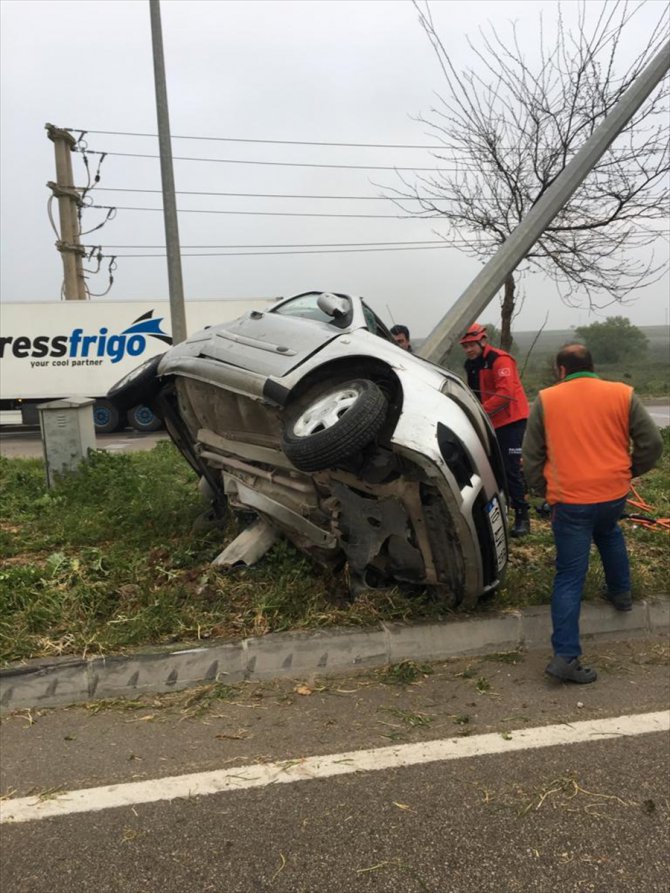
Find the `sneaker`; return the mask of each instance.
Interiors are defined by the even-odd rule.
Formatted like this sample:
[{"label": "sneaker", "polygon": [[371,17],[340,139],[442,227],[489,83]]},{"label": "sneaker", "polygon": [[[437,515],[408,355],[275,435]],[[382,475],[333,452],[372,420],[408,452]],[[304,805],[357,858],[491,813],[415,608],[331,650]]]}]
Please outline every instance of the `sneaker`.
[{"label": "sneaker", "polygon": [[575,657],[568,660],[556,654],[545,669],[545,673],[561,681],[568,681],[580,684],[587,684],[596,681],[597,677],[597,672],[590,668],[581,666],[579,658]]},{"label": "sneaker", "polygon": [[617,610],[623,612],[628,612],[632,610],[633,604],[632,595],[630,590],[617,593],[610,593],[605,587],[601,593],[601,597],[612,605]]}]

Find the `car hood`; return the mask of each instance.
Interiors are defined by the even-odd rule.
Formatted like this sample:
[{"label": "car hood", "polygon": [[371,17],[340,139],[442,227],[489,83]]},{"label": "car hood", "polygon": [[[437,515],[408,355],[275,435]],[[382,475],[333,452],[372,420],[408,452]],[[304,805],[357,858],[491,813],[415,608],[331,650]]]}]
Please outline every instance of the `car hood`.
[{"label": "car hood", "polygon": [[188,358],[201,358],[212,361],[218,361],[263,376],[282,377],[301,364],[314,353],[349,330],[336,328],[331,324],[272,313],[254,311],[236,320],[208,328],[195,334],[166,353],[159,369],[159,374],[164,375],[178,370]]}]

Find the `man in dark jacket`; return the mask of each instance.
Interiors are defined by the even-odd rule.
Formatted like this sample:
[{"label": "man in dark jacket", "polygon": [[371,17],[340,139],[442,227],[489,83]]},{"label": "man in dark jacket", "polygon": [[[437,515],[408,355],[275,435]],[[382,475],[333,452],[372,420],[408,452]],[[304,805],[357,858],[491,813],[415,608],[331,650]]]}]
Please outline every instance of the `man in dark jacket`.
[{"label": "man in dark jacket", "polygon": [[521,448],[529,412],[529,404],[519,377],[516,361],[510,354],[488,344],[486,328],[475,322],[460,340],[467,357],[465,364],[468,384],[477,396],[492,423],[501,449],[511,503],[515,513],[515,521],[511,533],[515,537],[526,536],[530,530],[529,507],[525,497],[525,488],[521,467]]},{"label": "man in dark jacket", "polygon": [[400,324],[396,324],[391,327],[390,332],[394,339],[395,343],[403,349],[409,352],[413,352],[411,344],[409,330],[407,326]]}]

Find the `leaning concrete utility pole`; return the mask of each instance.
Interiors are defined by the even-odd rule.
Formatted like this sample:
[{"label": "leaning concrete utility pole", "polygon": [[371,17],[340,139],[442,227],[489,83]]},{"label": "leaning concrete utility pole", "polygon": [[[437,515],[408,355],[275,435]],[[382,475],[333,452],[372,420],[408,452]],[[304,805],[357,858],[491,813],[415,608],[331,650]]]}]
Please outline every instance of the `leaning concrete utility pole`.
[{"label": "leaning concrete utility pole", "polygon": [[436,363],[442,361],[456,340],[473,323],[503,285],[505,281],[541,236],[551,221],[566,204],[606,150],[619,134],[670,68],[670,42],[668,42],[626,91],[613,110],[602,122],[571,161],[512,233],[507,241],[487,263],[438,324],[418,351],[419,355]]},{"label": "leaning concrete utility pole", "polygon": [[46,184],[58,200],[60,224],[60,237],[55,244],[62,257],[64,273],[63,297],[67,300],[87,300],[89,296],[86,287],[83,269],[83,257],[86,251],[80,246],[78,210],[80,203],[80,195],[74,185],[71,153],[77,141],[69,132],[48,123],[44,127],[54,144],[56,171],[56,182],[50,181]]},{"label": "leaning concrete utility pole", "polygon": [[149,0],[150,8],[157,117],[161,168],[163,203],[168,271],[169,294],[173,344],[186,340],[187,335],[176,202],[167,93],[159,0]]}]

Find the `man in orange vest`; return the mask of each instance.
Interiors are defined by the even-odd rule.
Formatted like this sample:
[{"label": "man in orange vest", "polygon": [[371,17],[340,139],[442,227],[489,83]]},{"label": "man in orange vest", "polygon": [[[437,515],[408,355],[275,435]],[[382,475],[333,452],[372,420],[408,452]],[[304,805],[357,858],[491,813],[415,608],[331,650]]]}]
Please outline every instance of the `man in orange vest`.
[{"label": "man in orange vest", "polygon": [[524,472],[529,488],[545,496],[552,509],[552,528],[556,549],[556,568],[551,601],[553,658],[546,668],[546,673],[563,681],[590,683],[597,679],[596,671],[580,664],[579,619],[583,586],[588,567],[591,542],[595,543],[603,563],[606,585],[604,596],[618,611],[631,611],[632,603],[629,563],[624,538],[618,522],[624,510],[632,478],[652,468],[662,453],[662,440],[656,425],[628,385],[602,380],[595,374],[591,354],[583,344],[568,344],[559,351],[556,360],[557,384],[541,391],[531,413],[523,445]]},{"label": "man in orange vest", "polygon": [[515,513],[515,522],[511,532],[513,538],[527,535],[530,530],[529,507],[525,497],[525,487],[521,466],[521,454],[522,442],[529,413],[529,404],[519,377],[516,361],[509,353],[488,344],[486,328],[475,322],[460,340],[467,358],[464,364],[467,376],[468,385],[478,398],[491,421],[501,450],[511,503]]}]

